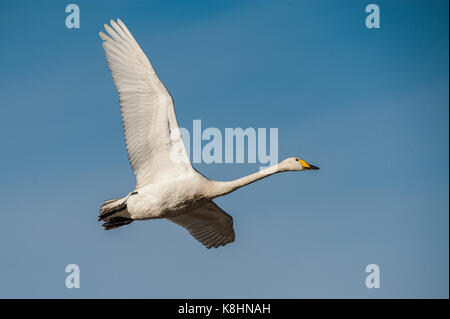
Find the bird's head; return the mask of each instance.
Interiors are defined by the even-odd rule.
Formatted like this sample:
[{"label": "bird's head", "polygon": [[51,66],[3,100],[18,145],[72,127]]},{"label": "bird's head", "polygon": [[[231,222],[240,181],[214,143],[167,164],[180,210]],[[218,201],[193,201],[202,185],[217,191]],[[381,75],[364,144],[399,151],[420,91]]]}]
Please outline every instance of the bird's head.
[{"label": "bird's head", "polygon": [[282,166],[283,170],[292,171],[313,170],[319,170],[319,167],[310,164],[300,158],[292,157],[285,160],[280,163]]}]

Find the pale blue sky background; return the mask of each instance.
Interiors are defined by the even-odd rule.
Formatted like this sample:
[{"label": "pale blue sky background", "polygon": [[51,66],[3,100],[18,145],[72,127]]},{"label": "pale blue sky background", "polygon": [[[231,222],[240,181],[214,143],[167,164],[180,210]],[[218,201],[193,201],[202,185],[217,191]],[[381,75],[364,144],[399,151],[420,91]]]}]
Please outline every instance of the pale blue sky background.
[{"label": "pale blue sky background", "polygon": [[[1,146],[0,297],[116,297],[181,298],[250,297],[258,298],[353,297],[372,298],[448,297],[449,122],[448,1],[120,1],[76,1],[81,10],[81,29],[71,31],[64,26],[66,1],[0,1],[0,54]],[[236,242],[216,250],[206,250],[184,230],[164,220],[140,222],[106,233],[96,220],[99,206],[107,198],[123,196],[134,188],[134,178],[127,159],[117,96],[98,35],[104,23],[119,16],[130,28],[174,97],[179,123],[190,129],[193,119],[201,119],[204,127],[279,127],[279,159],[298,155],[321,167],[320,172],[282,173],[217,200],[218,204],[235,218]],[[258,164],[196,164],[196,168],[212,179],[226,180],[256,171]],[[381,9],[381,30],[369,30],[364,26],[366,4],[377,3]],[[76,262],[81,267],[81,289],[65,289],[65,265]],[[381,269],[381,289],[368,289],[364,286],[366,264],[377,263]]]}]

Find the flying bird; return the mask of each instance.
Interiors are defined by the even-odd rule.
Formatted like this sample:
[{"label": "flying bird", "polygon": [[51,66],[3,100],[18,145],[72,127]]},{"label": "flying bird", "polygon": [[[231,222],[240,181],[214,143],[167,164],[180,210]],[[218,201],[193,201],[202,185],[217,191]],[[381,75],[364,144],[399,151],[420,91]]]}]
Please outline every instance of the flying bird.
[{"label": "flying bird", "polygon": [[136,188],[125,197],[106,200],[100,209],[99,220],[103,221],[103,227],[108,230],[129,224],[136,220],[164,218],[185,228],[191,235],[208,248],[223,246],[234,241],[233,218],[215,204],[213,199],[230,193],[253,182],[279,172],[290,171],[319,170],[319,168],[296,157],[291,157],[271,167],[233,181],[216,181],[208,179],[192,167],[183,142],[177,121],[172,97],[159,79],[149,60],[130,32],[120,19],[104,26],[107,33],[99,32],[111,73],[119,95],[125,138],[129,161],[136,176]]}]

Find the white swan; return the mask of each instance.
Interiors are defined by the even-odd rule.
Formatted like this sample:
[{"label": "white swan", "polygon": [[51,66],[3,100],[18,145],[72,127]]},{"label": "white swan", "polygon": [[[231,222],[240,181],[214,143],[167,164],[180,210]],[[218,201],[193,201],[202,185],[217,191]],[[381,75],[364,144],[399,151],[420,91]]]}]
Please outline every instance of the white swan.
[{"label": "white swan", "polygon": [[187,229],[191,235],[208,248],[222,246],[234,241],[233,219],[213,202],[213,198],[224,195],[267,176],[284,171],[299,171],[318,168],[298,158],[289,158],[278,164],[261,171],[233,181],[223,182],[209,180],[194,169],[189,161],[177,122],[172,98],[157,76],[148,59],[125,25],[118,18],[117,23],[111,20],[111,26],[104,25],[109,36],[102,32],[100,34],[113,79],[119,94],[125,137],[129,160],[136,175],[137,182],[135,190],[123,198],[107,200],[100,209],[99,220],[103,220],[105,229],[111,229],[126,225],[135,220],[165,218]]}]

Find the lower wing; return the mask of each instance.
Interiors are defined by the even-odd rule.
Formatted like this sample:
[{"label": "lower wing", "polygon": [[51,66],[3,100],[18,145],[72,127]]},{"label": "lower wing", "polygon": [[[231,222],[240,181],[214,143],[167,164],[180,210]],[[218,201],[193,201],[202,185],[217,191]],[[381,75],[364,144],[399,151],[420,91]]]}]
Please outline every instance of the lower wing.
[{"label": "lower wing", "polygon": [[205,204],[197,208],[186,214],[180,216],[167,218],[174,223],[187,229],[191,235],[204,245],[207,248],[223,246],[234,241],[235,235],[233,228],[233,218],[222,210],[214,202],[210,201]]}]

